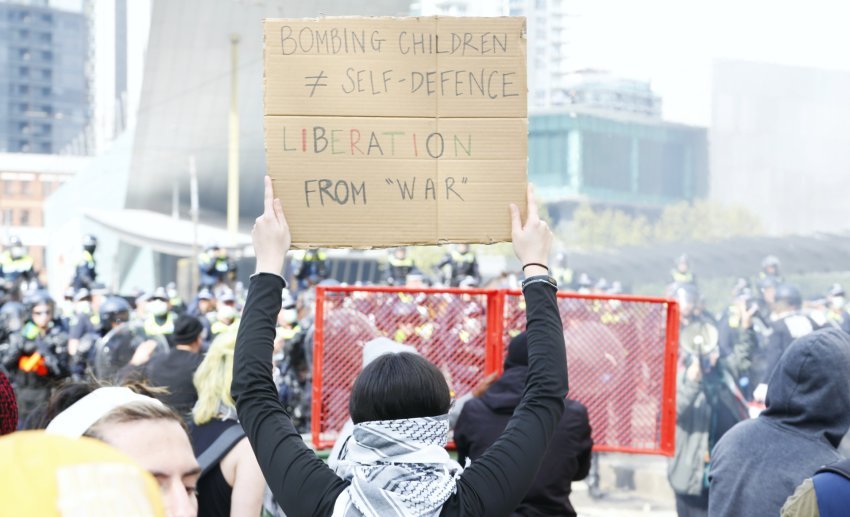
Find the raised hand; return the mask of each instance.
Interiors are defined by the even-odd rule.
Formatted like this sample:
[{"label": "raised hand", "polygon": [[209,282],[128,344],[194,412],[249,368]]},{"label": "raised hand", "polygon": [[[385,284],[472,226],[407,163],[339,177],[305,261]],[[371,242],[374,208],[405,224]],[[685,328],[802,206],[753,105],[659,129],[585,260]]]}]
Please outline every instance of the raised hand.
[{"label": "raised hand", "polygon": [[291,245],[291,234],[283,210],[281,202],[278,198],[274,198],[271,180],[269,176],[264,177],[264,213],[256,219],[252,232],[252,240],[257,264],[256,273],[262,272],[280,274],[283,268],[285,257]]},{"label": "raised hand", "polygon": [[[548,265],[549,256],[553,238],[553,234],[546,223],[539,218],[533,185],[529,183],[527,194],[527,215],[525,224],[522,223],[519,208],[511,202],[510,207],[512,222],[512,240],[515,254],[523,265],[534,263]],[[526,276],[542,275],[548,273],[547,269],[537,266],[530,266],[524,269]]]}]

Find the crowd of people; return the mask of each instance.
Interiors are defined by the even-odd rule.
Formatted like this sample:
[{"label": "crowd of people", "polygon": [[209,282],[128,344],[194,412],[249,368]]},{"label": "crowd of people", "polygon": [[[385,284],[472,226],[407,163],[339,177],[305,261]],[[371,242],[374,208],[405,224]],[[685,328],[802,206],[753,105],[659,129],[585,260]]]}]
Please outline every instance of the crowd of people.
[{"label": "crowd of people", "polygon": [[[622,284],[572,272],[563,253],[550,257],[551,232],[530,214],[528,223],[514,221],[514,247],[523,266],[528,332],[512,332],[501,377],[469,380],[450,368],[436,369],[424,359],[435,328],[451,329],[461,351],[481,355],[472,337],[486,330],[485,308],[469,298],[456,310],[444,310],[453,300],[402,293],[386,299],[345,298],[345,309],[360,315],[391,343],[366,360],[352,390],[349,421],[327,468],[301,441],[310,425],[315,286],[333,282],[325,250],[308,250],[282,275],[289,234],[277,202],[271,203],[267,193],[265,212],[257,221],[255,240],[257,271],[247,289],[237,280],[237,262],[219,245],[209,245],[198,258],[200,289],[185,302],[173,284],[119,296],[97,281],[96,236],[85,235],[75,270],[61,301],[49,296],[21,240],[12,237],[0,257],[0,398],[2,433],[41,429],[70,438],[90,437],[113,446],[155,477],[168,515],[227,515],[235,507],[250,515],[499,515],[576,515],[569,501],[571,482],[591,476],[591,495],[598,496],[598,474],[593,474],[592,436],[587,407],[567,397],[563,369],[563,332],[550,289],[614,295],[623,293]],[[799,289],[784,280],[778,258],[768,256],[755,278],[738,280],[722,313],[709,312],[687,255],[676,258],[666,294],[678,302],[681,316],[675,454],[668,467],[679,515],[818,515],[830,515],[820,501],[843,497],[849,466],[841,461],[840,444],[850,425],[850,314],[844,289],[838,283],[817,300],[804,301]],[[509,274],[484,282],[471,247],[458,244],[426,275],[403,247],[389,250],[383,279],[388,285],[471,287],[512,284]],[[398,326],[367,319],[388,302]],[[453,429],[458,461],[440,453],[449,428]],[[407,492],[392,487],[402,476],[412,482]],[[451,409],[446,396],[461,395]]]}]

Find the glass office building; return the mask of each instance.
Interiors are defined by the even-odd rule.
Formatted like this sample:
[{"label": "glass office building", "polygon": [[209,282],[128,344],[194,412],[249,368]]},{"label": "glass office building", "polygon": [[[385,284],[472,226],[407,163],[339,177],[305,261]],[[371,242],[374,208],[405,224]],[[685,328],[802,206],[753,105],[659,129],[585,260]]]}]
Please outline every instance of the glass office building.
[{"label": "glass office building", "polygon": [[584,200],[597,204],[610,204],[628,208],[658,210],[669,203],[706,197],[708,188],[707,137],[705,128],[687,126],[645,117],[604,113],[588,109],[540,111],[529,115],[529,177],[547,201],[568,206]]}]

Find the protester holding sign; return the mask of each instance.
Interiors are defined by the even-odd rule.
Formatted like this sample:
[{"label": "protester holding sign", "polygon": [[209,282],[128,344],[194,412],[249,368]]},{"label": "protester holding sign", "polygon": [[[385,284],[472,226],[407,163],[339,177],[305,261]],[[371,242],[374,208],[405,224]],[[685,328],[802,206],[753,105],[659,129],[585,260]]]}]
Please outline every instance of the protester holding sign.
[{"label": "protester holding sign", "polygon": [[[482,457],[465,469],[452,460],[443,447],[447,441],[450,392],[444,377],[436,367],[417,355],[401,353],[382,356],[364,369],[355,381],[349,407],[355,426],[335,473],[304,444],[277,397],[271,369],[276,317],[280,307],[280,293],[286,282],[279,275],[292,238],[279,200],[273,198],[270,178],[265,179],[265,212],[257,219],[252,233],[258,269],[252,279],[236,346],[232,390],[239,416],[268,483],[286,514],[292,517],[319,515],[349,516],[366,515],[507,515],[520,503],[534,479],[563,410],[568,387],[563,332],[556,301],[556,287],[545,266],[553,237],[545,222],[539,219],[532,188],[528,192],[528,215],[523,225],[518,207],[511,205],[512,238],[515,251],[528,276],[523,288],[527,302],[529,366],[526,391],[504,433]],[[403,479],[404,491],[400,491],[397,482]]]}]

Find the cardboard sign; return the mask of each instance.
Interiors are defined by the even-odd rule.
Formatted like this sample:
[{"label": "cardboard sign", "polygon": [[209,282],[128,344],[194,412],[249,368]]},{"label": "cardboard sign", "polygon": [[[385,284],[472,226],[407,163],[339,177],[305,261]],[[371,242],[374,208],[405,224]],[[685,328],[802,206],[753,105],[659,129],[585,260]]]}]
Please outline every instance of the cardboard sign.
[{"label": "cardboard sign", "polygon": [[465,18],[421,17],[417,18],[356,18],[278,19],[265,21],[265,88],[264,119],[267,162],[276,195],[281,198],[292,233],[294,247],[346,247],[365,248],[453,242],[488,243],[510,240],[509,202],[524,208],[527,179],[527,118],[525,18]]}]

